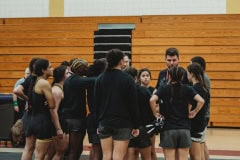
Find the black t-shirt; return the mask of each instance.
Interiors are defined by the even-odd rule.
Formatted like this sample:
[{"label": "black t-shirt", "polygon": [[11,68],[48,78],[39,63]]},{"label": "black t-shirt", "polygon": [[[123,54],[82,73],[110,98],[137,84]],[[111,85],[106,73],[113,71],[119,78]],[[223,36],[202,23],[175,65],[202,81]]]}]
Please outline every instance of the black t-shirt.
[{"label": "black t-shirt", "polygon": [[[208,105],[209,99],[210,98],[209,93],[204,90],[199,83],[197,83],[193,85],[193,89],[205,100],[205,102],[203,106],[197,114],[192,120],[191,118],[191,132],[197,133],[200,132],[204,131],[204,130],[206,126],[206,119],[205,117]],[[197,102],[196,101],[192,101],[192,109],[195,109],[197,104]]]},{"label": "black t-shirt", "polygon": [[149,100],[150,100],[152,94],[148,89],[148,88],[137,85],[137,93],[138,101],[140,116],[140,125],[144,126],[150,124],[155,120],[155,116],[154,116],[150,106]]},{"label": "black t-shirt", "polygon": [[150,92],[151,94],[152,95],[155,89],[154,87],[150,86],[147,88]]},{"label": "black t-shirt", "polygon": [[193,89],[193,88],[187,85],[183,84],[184,85],[174,84],[168,84],[170,85],[166,85],[160,86],[160,87],[156,93],[156,94],[159,98],[160,112],[165,118],[165,122],[164,127],[165,130],[176,129],[190,129],[190,121],[188,117],[188,105],[194,98],[194,97],[197,93]]},{"label": "black t-shirt", "polygon": [[95,80],[97,78],[91,77],[83,77],[76,75],[72,75],[66,79],[63,86],[64,96],[62,110],[62,115],[64,119],[71,118],[77,119],[81,119],[86,117],[86,89],[89,87],[94,86]]},{"label": "black t-shirt", "polygon": [[118,69],[114,69],[109,71],[106,71],[99,76],[96,81],[94,89],[94,106],[96,106],[96,115],[99,125],[111,127],[116,128],[139,128],[139,112],[137,98],[137,94],[136,85],[132,77]]}]

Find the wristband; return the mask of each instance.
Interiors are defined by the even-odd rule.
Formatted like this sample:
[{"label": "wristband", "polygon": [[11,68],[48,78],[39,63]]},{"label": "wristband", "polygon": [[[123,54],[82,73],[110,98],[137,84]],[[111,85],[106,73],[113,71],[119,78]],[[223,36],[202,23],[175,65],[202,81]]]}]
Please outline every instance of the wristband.
[{"label": "wristband", "polygon": [[13,103],[14,107],[18,106],[18,102],[17,101],[13,101]]}]

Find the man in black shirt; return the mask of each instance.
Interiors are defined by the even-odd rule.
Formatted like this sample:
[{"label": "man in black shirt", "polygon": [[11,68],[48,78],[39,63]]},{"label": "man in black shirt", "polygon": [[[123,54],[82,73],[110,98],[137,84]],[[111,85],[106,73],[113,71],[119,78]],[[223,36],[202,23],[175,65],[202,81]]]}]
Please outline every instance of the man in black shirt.
[{"label": "man in black shirt", "polygon": [[[159,74],[157,83],[155,89],[156,87],[156,90],[161,86],[169,83],[170,79],[169,78],[169,69],[175,66],[178,66],[179,62],[179,51],[175,48],[168,48],[165,53],[165,57],[167,68],[163,70],[161,70]],[[187,73],[185,70],[183,78],[183,84],[187,84],[189,83],[187,77]]]}]

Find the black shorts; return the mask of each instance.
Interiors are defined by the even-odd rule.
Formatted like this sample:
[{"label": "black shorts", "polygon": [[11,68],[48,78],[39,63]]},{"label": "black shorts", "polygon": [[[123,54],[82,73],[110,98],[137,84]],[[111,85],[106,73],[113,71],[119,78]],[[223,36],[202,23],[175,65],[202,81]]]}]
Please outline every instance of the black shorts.
[{"label": "black shorts", "polygon": [[98,134],[97,133],[97,127],[95,115],[91,114],[90,113],[87,117],[87,131],[88,135],[89,143],[96,144],[100,144],[100,139]]},{"label": "black shorts", "polygon": [[140,127],[139,132],[140,130],[139,136],[130,140],[128,147],[131,148],[144,148],[148,147],[152,145],[151,142],[150,136],[147,132],[146,128],[142,127]]},{"label": "black shorts", "polygon": [[28,134],[28,130],[31,118],[32,112],[28,111],[24,112],[22,119],[23,123],[23,127],[25,136],[29,135]]},{"label": "black shorts", "polygon": [[191,139],[190,130],[186,129],[176,129],[172,130],[167,130],[160,133],[160,146],[163,148],[189,148],[191,145]]},{"label": "black shorts", "polygon": [[54,129],[54,125],[53,125],[50,113],[40,113],[38,114],[32,114],[30,117],[30,121],[27,127],[26,132],[26,136],[30,136],[32,135],[36,136],[37,139],[42,140],[51,139],[53,134],[52,132]]},{"label": "black shorts", "polygon": [[62,126],[63,124],[62,128],[65,134],[66,133],[68,134],[74,132],[84,134],[86,133],[86,118],[82,118],[84,119],[63,119],[62,124],[63,122]]}]

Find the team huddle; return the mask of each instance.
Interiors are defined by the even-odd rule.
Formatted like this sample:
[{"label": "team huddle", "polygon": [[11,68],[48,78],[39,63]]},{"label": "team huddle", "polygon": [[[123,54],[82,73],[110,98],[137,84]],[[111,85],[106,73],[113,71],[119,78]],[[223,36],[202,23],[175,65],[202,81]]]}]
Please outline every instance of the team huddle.
[{"label": "team huddle", "polygon": [[[130,60],[128,56],[118,49],[109,50],[105,58],[97,59],[89,66],[86,60],[78,58],[73,59],[69,62],[65,61],[60,65],[53,69],[50,61],[42,58],[33,58],[29,64],[30,75],[19,85],[14,88],[14,93],[25,101],[22,119],[25,139],[25,145],[21,160],[31,160],[34,152],[35,160],[58,160],[62,159],[77,160],[79,159],[83,151],[84,138],[87,132],[89,143],[92,144],[89,157],[90,160],[138,160],[140,156],[144,160],[156,160],[157,156],[155,150],[155,140],[160,134],[160,146],[166,159],[187,160],[189,155],[191,160],[208,160],[208,152],[206,144],[206,131],[209,119],[210,95],[210,81],[205,72],[206,66],[205,60],[201,57],[197,56],[192,58],[186,70],[178,65],[179,61],[179,54],[177,48],[167,48],[165,55],[165,59],[167,68],[160,71],[157,83],[155,87],[150,86],[150,82],[152,77],[150,70],[146,68],[137,69],[130,65]],[[53,81],[51,85],[47,79],[53,75]]]}]

